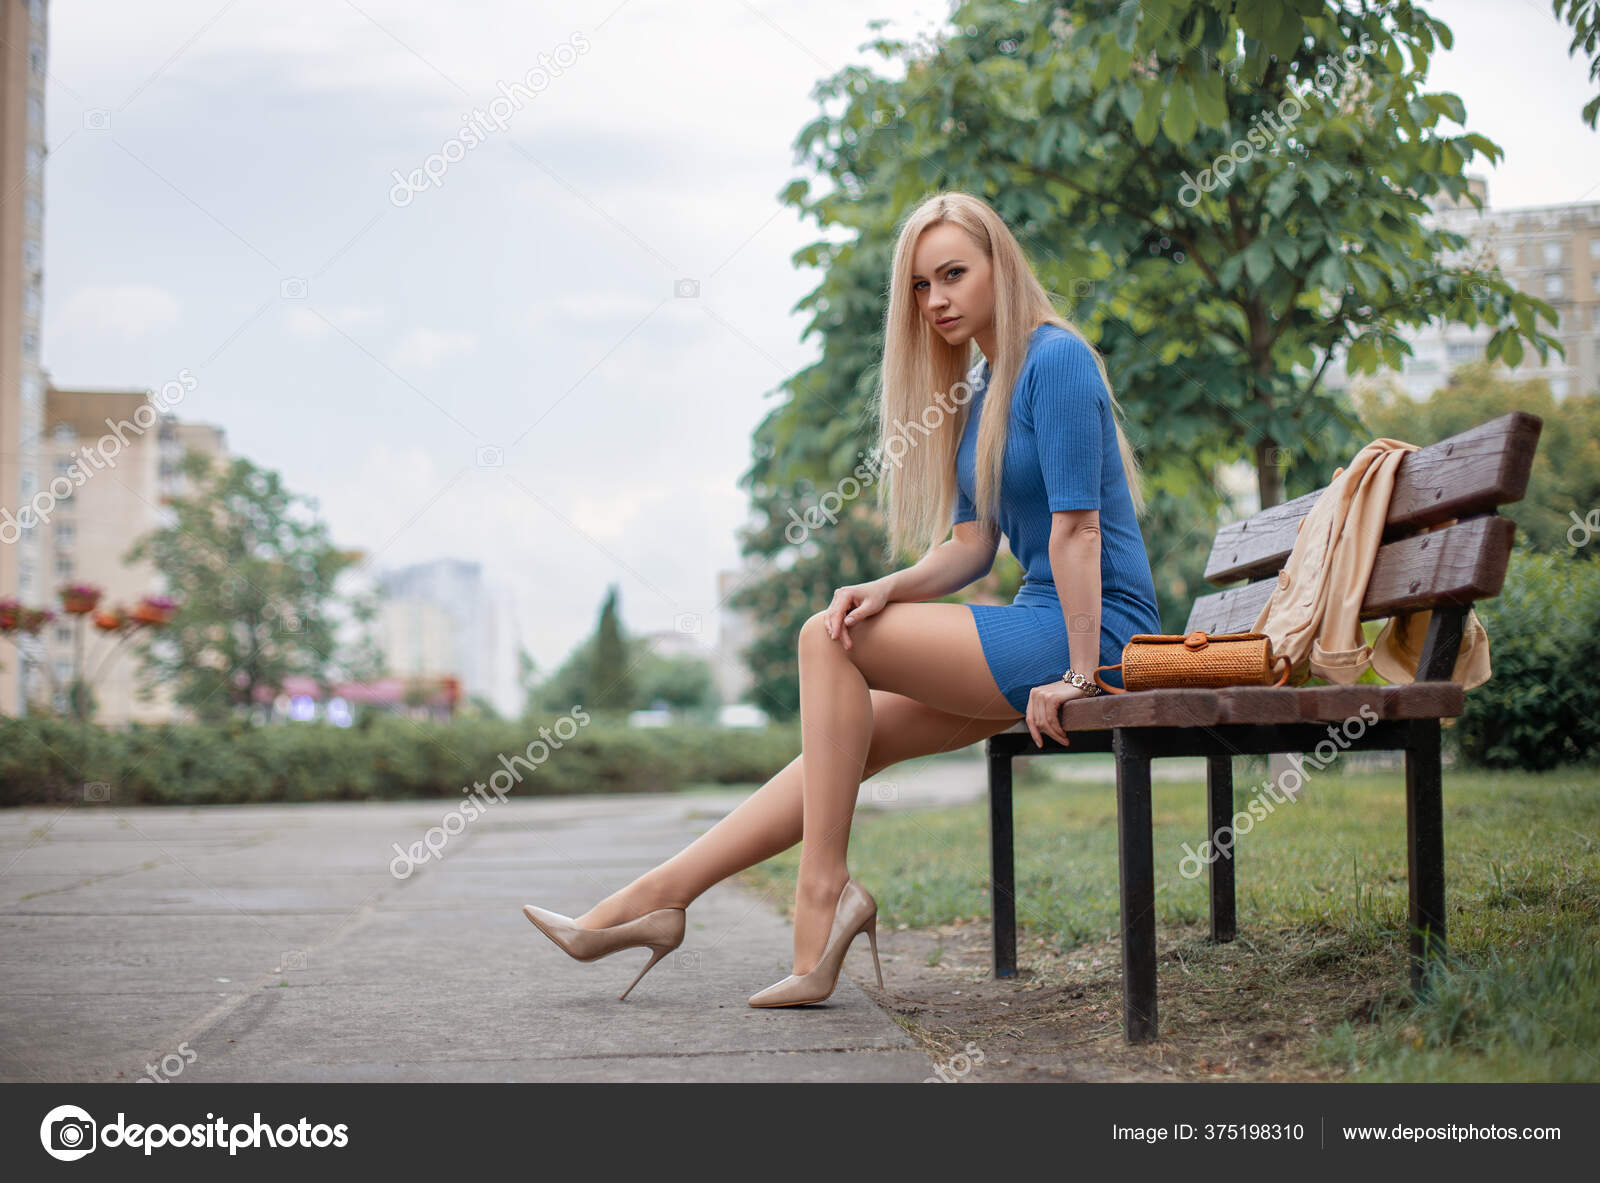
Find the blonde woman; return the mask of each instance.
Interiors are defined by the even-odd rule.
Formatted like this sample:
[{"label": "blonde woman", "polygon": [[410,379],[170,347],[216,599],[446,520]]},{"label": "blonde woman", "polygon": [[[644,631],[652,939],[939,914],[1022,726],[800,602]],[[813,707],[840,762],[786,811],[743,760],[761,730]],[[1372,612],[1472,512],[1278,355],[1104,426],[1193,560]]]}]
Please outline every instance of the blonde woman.
[{"label": "blonde woman", "polygon": [[[894,253],[879,399],[880,455],[886,459],[878,498],[886,511],[891,557],[921,552],[916,563],[864,584],[843,587],[801,627],[798,639],[802,753],[695,842],[574,919],[529,904],[527,917],[568,954],[586,962],[624,948],[649,947],[653,955],[626,991],[683,939],[686,907],[711,884],[801,842],[794,914],[793,973],[749,998],[754,1008],[821,1002],[832,993],[846,951],[857,934],[868,932],[879,986],[874,899],[848,872],[846,852],[860,781],[897,762],[969,745],[1025,719],[1037,745],[1042,734],[1068,744],[1058,716],[1063,703],[1100,691],[1090,679],[1097,665],[1116,663],[1130,635],[1161,631],[1154,585],[1137,515],[1143,508],[1138,469],[1100,355],[1055,310],[1013,235],[987,203],[966,193],[944,192],[921,203],[904,222]],[[930,604],[989,573],[1002,533],[1027,575],[1010,605]]]}]

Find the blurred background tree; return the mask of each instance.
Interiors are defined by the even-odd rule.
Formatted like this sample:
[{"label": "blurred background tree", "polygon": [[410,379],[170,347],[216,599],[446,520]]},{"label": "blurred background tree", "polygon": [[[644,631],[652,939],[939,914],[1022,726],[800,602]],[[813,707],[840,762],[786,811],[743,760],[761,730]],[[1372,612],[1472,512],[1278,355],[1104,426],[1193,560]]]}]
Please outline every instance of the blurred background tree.
[{"label": "blurred background tree", "polygon": [[[617,587],[609,586],[594,632],[575,648],[550,676],[529,689],[527,716],[548,712],[565,713],[578,704],[591,711],[621,714],[658,705],[689,714],[712,714],[721,702],[710,660],[689,656],[667,656],[654,652],[646,638],[628,636],[621,619]],[[523,673],[531,678],[533,661],[524,654]]]},{"label": "blurred background tree", "polygon": [[[274,697],[291,673],[315,677],[325,690],[335,681],[373,679],[383,672],[381,653],[371,631],[377,604],[371,593],[344,595],[336,588],[340,575],[360,563],[362,555],[333,546],[324,523],[312,515],[317,504],[286,489],[279,475],[239,457],[220,470],[191,449],[180,464],[194,491],[169,501],[173,522],[136,540],[121,561],[151,560],[183,609],[171,624],[139,646],[141,688],[149,689],[159,681],[174,685],[176,701],[210,722],[250,713],[261,690]],[[347,624],[356,632],[343,640],[337,634]]]},{"label": "blurred background tree", "polygon": [[[1516,546],[1543,552],[1571,550],[1566,533],[1574,527],[1573,512],[1581,519],[1600,506],[1600,394],[1572,395],[1557,402],[1544,379],[1519,380],[1493,372],[1487,363],[1474,362],[1453,369],[1446,383],[1425,400],[1412,400],[1391,381],[1368,385],[1353,393],[1358,413],[1375,438],[1384,436],[1425,445],[1520,408],[1544,419],[1524,498],[1500,510],[1517,524]],[[1599,547],[1577,548],[1577,558],[1590,558]]]}]

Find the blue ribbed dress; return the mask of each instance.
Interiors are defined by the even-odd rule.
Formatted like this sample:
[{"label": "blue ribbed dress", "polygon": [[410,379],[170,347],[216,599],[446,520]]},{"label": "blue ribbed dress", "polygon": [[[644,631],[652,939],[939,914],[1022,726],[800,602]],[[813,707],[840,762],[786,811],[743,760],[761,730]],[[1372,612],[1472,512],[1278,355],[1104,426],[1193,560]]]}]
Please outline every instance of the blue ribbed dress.
[{"label": "blue ribbed dress", "polygon": [[[1012,397],[997,522],[1025,573],[1024,580],[1010,605],[969,604],[989,668],[1010,705],[1025,714],[1031,687],[1058,681],[1071,662],[1065,619],[1048,557],[1053,512],[1098,508],[1101,539],[1100,665],[1116,664],[1132,634],[1161,632],[1151,568],[1124,473],[1109,395],[1088,346],[1068,330],[1047,322],[1035,328]],[[987,360],[969,404],[957,458],[958,498],[951,524],[977,519],[974,500],[977,435],[989,373]],[[1101,675],[1111,685],[1122,685],[1117,671]]]}]

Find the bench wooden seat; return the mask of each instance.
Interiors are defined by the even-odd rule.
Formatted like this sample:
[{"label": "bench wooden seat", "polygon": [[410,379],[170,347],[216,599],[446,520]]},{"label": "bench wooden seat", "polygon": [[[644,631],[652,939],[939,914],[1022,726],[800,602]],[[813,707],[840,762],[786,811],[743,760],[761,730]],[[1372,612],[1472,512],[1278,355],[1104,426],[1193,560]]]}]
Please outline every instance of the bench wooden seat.
[{"label": "bench wooden seat", "polygon": [[[1173,689],[1100,696],[1071,702],[1062,709],[1063,727],[1070,732],[1134,726],[1211,726],[1229,723],[1287,723],[1311,721],[1338,721],[1361,714],[1363,706],[1382,719],[1458,717],[1464,708],[1465,692],[1459,684],[1434,682],[1402,685],[1361,684],[1294,687],[1251,686],[1216,689]],[[1021,733],[1033,745],[1025,723],[1019,723],[1007,733]]]},{"label": "bench wooden seat", "polygon": [[[1440,721],[1465,711],[1465,688],[1451,681],[1471,603],[1498,595],[1509,559],[1515,527],[1496,508],[1523,498],[1543,420],[1518,410],[1407,455],[1398,465],[1383,535],[1359,614],[1364,621],[1422,609],[1432,610],[1414,683],[1393,685],[1370,684],[1139,691],[1073,701],[1061,713],[1072,744],[1035,743],[1023,722],[986,740],[989,779],[991,871],[995,977],[1016,974],[1011,761],[1016,757],[1112,752],[1116,757],[1125,1035],[1133,1043],[1157,1036],[1155,926],[1150,761],[1165,756],[1207,757],[1208,836],[1214,840],[1234,817],[1232,756],[1313,751],[1339,727],[1344,750],[1392,750],[1405,752],[1411,983],[1420,992],[1445,941]],[[1250,631],[1293,547],[1299,524],[1325,490],[1319,490],[1218,529],[1205,570],[1208,582],[1247,581],[1196,599],[1183,633]],[[1227,942],[1236,935],[1232,854],[1209,863],[1211,939]]]}]

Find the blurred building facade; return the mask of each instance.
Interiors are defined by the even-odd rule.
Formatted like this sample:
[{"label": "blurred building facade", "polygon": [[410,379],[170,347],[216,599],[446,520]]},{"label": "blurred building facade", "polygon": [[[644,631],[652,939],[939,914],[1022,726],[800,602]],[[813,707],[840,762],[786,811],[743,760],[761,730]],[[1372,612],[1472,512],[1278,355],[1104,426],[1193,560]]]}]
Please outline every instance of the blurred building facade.
[{"label": "blurred building facade", "polygon": [[460,680],[462,700],[481,695],[504,717],[519,717],[523,705],[516,664],[520,638],[508,597],[487,582],[480,563],[456,559],[439,559],[384,572],[375,581],[382,598],[376,631],[390,675],[433,679],[452,675]]},{"label": "blurred building facade", "polygon": [[[45,379],[40,367],[40,324],[42,305],[43,168],[45,155],[44,95],[47,43],[45,0],[13,0],[0,6],[0,599],[15,598],[30,606],[40,606],[49,586],[40,552],[40,530],[21,528],[16,517],[42,487],[43,461],[40,452],[45,406]],[[12,646],[0,644],[0,714],[19,714],[24,702],[23,663]]]},{"label": "blurred building facade", "polygon": [[[1513,286],[1550,304],[1559,317],[1557,327],[1540,320],[1539,328],[1559,338],[1566,353],[1564,359],[1553,350],[1545,363],[1530,349],[1517,367],[1504,372],[1515,380],[1544,378],[1557,401],[1575,393],[1600,393],[1600,201],[1495,209],[1490,204],[1486,179],[1473,176],[1467,188],[1484,203],[1481,211],[1464,198],[1456,202],[1443,195],[1431,202],[1430,224],[1466,236],[1468,247],[1445,258],[1446,265],[1469,265],[1488,270],[1497,265]],[[1433,324],[1407,337],[1413,351],[1397,379],[1412,398],[1425,398],[1445,382],[1452,369],[1466,362],[1482,360],[1492,331],[1485,325]],[[1324,375],[1331,389],[1343,389],[1351,382],[1337,357]]]},{"label": "blurred building facade", "polygon": [[25,700],[65,712],[79,643],[74,631],[81,627],[85,674],[90,678],[97,706],[95,721],[107,725],[168,721],[188,714],[177,708],[167,687],[159,684],[144,700],[136,692],[138,665],[131,640],[114,651],[114,638],[96,631],[91,619],[62,614],[57,589],[68,583],[92,584],[103,591],[101,606],[131,608],[142,597],[166,592],[160,575],[148,560],[127,564],[122,557],[138,538],[171,522],[167,499],[189,491],[177,463],[185,448],[193,448],[216,464],[227,457],[223,431],[205,424],[185,423],[158,411],[144,389],[59,389],[47,383],[44,442],[44,495],[39,501],[43,519],[36,529],[40,578],[37,602],[59,613],[32,643],[34,660],[26,663]]},{"label": "blurred building facade", "polygon": [[719,606],[716,644],[714,648],[714,665],[717,688],[724,704],[740,704],[753,686],[754,680],[743,652],[755,639],[754,621],[748,611],[734,609],[728,601],[738,588],[752,581],[760,565],[757,559],[748,556],[741,567],[719,571],[716,578],[717,601]]}]

